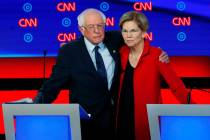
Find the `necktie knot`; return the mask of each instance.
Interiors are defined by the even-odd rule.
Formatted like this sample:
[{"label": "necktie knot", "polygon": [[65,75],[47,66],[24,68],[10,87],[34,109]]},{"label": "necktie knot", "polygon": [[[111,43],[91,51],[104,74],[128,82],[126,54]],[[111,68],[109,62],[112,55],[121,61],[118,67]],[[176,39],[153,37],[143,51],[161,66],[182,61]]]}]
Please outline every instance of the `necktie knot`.
[{"label": "necktie knot", "polygon": [[100,46],[95,46],[95,51],[98,51],[99,47]]}]

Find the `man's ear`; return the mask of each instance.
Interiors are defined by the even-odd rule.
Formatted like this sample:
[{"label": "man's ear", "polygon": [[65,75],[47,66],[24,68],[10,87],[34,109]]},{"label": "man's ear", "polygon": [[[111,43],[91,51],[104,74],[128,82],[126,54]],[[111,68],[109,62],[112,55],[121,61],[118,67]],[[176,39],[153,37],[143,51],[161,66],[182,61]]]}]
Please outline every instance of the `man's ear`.
[{"label": "man's ear", "polygon": [[78,26],[79,30],[80,31],[83,36],[84,34],[84,29],[85,31],[84,27]]}]

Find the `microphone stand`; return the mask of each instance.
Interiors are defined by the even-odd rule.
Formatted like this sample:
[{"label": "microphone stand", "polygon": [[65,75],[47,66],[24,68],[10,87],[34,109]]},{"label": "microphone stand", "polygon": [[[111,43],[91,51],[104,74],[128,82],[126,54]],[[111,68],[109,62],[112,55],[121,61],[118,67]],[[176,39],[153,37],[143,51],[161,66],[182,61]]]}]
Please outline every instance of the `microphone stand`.
[{"label": "microphone stand", "polygon": [[43,65],[43,83],[45,83],[46,79],[46,58],[47,50],[44,50],[43,53],[43,62],[44,60]]},{"label": "microphone stand", "polygon": [[[43,62],[44,60],[43,65],[43,85],[46,81],[46,57],[47,51],[46,48],[43,52]],[[44,103],[44,98],[42,95],[41,99],[42,97],[42,103]]]}]

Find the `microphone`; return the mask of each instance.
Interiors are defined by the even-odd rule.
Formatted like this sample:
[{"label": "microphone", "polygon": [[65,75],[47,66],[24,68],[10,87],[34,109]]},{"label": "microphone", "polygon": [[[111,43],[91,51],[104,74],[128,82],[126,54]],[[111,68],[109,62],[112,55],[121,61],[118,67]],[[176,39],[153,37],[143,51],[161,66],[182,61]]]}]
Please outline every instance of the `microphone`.
[{"label": "microphone", "polygon": [[190,89],[187,96],[187,104],[190,104],[191,98],[192,89],[194,88],[190,88]]}]

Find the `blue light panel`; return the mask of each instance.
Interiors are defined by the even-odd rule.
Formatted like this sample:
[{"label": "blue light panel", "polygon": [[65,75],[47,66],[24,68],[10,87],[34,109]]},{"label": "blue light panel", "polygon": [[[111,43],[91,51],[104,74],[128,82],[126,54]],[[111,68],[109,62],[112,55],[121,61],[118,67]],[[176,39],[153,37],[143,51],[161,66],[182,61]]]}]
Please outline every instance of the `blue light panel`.
[{"label": "blue light panel", "polygon": [[160,119],[160,126],[161,136],[161,140],[209,140],[210,138],[210,117],[208,116],[161,116]]},{"label": "blue light panel", "polygon": [[39,115],[35,115],[31,116],[27,115],[21,116],[17,115],[19,116],[15,116],[15,123],[16,129],[15,127],[16,133],[16,140],[71,140],[71,135],[70,124],[70,117],[68,116],[59,116]]}]

